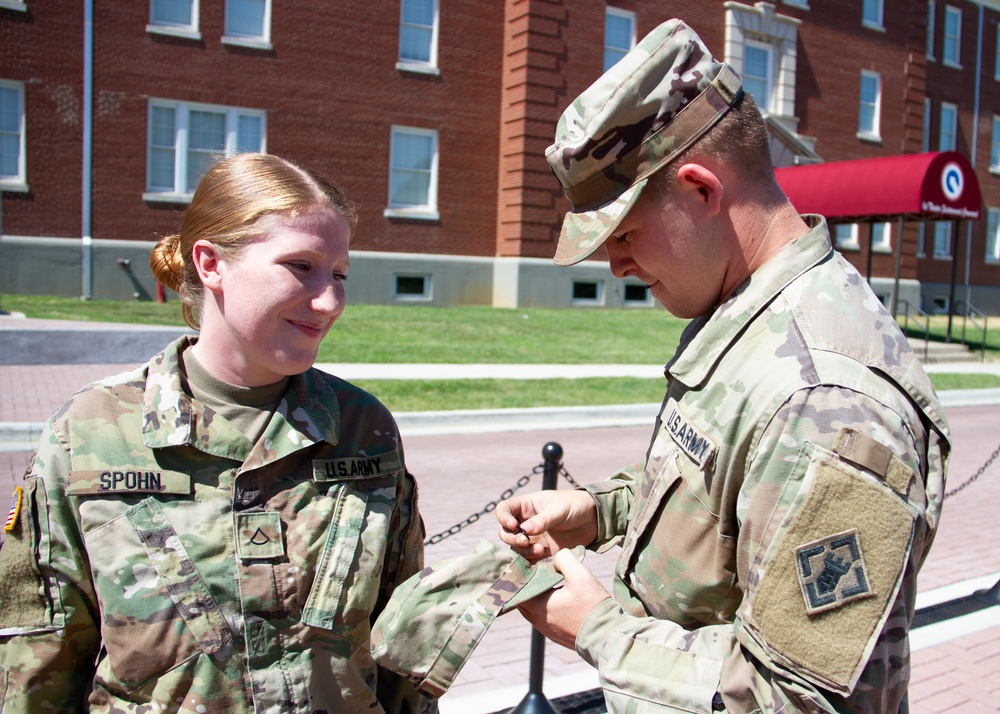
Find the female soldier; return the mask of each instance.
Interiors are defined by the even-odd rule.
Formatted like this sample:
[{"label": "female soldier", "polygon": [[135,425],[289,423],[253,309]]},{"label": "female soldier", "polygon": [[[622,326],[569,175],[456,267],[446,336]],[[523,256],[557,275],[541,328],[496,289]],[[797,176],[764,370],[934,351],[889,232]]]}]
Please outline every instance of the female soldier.
[{"label": "female soldier", "polygon": [[381,403],[357,387],[312,368],[320,342],[343,311],[349,240],[357,220],[352,206],[330,181],[275,156],[245,153],[216,164],[201,180],[178,234],[161,239],[150,259],[156,278],[182,296],[184,320],[200,334],[177,340],[141,367],[90,385],[76,394],[50,418],[15,504],[0,559],[0,709],[6,712],[47,710],[225,712],[417,712],[429,706],[403,679],[377,668],[369,653],[369,628],[393,588],[422,566],[422,529],[395,422]]}]

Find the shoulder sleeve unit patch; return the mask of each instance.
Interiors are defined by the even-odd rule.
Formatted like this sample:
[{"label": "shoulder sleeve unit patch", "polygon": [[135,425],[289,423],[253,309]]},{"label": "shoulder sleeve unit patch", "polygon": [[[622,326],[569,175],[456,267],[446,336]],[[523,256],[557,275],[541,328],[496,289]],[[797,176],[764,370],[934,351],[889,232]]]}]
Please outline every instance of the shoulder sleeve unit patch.
[{"label": "shoulder sleeve unit patch", "polygon": [[860,545],[857,528],[834,535],[801,546],[796,549],[796,561],[800,584],[808,613],[812,614],[840,606],[852,600],[873,595]]}]

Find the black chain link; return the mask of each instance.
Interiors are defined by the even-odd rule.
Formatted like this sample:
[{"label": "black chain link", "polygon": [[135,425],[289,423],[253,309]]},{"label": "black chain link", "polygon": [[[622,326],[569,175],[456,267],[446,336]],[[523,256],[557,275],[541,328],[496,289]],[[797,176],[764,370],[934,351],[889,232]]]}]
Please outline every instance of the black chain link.
[{"label": "black chain link", "polygon": [[958,493],[968,487],[980,477],[993,463],[1000,455],[1000,445],[997,448],[979,470],[969,478],[966,482],[952,490],[945,493],[945,499],[946,499]]},{"label": "black chain link", "polygon": [[490,501],[479,511],[470,515],[465,519],[445,530],[430,537],[424,544],[433,545],[457,533],[467,526],[478,521],[480,517],[495,510],[499,503],[509,498],[518,490],[527,484],[533,476],[542,471],[544,465],[538,464],[531,473],[520,477],[514,486],[504,491],[496,500]]},{"label": "black chain link", "polygon": [[[511,497],[515,492],[529,483],[532,477],[542,472],[545,464],[539,464],[528,474],[521,477],[514,486],[504,491],[496,500],[490,501],[479,511],[470,515],[465,519],[445,530],[430,537],[424,544],[433,545],[459,532],[467,526],[478,521],[482,516],[495,510],[499,503]],[[565,468],[560,463],[560,474],[575,488],[580,487]]]}]

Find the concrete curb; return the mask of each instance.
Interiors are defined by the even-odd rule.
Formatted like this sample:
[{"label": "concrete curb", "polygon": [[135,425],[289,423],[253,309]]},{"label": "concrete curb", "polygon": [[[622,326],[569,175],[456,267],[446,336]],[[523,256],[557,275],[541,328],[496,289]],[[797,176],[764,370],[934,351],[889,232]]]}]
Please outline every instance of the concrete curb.
[{"label": "concrete curb", "polygon": [[[472,410],[401,412],[394,414],[403,436],[485,433],[555,429],[601,428],[641,426],[652,425],[661,403],[639,404],[574,407],[550,407],[519,409]],[[45,425],[41,422],[0,422],[0,452],[33,451]],[[940,392],[939,396],[944,409],[1000,405],[1000,389],[954,390]]]}]

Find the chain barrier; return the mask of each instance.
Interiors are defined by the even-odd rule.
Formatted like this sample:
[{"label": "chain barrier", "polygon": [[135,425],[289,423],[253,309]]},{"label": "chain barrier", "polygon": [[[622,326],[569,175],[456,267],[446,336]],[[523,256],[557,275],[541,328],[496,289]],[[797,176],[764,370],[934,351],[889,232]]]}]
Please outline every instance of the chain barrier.
[{"label": "chain barrier", "polygon": [[[518,479],[514,486],[505,490],[497,499],[490,501],[479,511],[472,514],[449,528],[434,535],[425,541],[424,545],[435,545],[446,538],[456,534],[466,527],[478,521],[481,517],[494,511],[500,502],[508,499],[516,492],[529,483],[532,477],[542,472],[545,464],[539,464],[532,469],[531,473],[523,476]],[[965,482],[959,486],[945,493],[945,499],[950,498],[973,484],[1000,456],[1000,445],[982,466]],[[573,488],[581,487],[561,463],[559,473]]]},{"label": "chain barrier", "polygon": [[993,463],[1000,455],[1000,445],[997,448],[983,465],[979,468],[977,472],[970,477],[966,482],[955,488],[945,493],[945,499],[949,498],[963,490],[976,481]]},{"label": "chain barrier", "polygon": [[[481,517],[494,511],[500,502],[508,499],[517,491],[529,483],[532,477],[543,471],[544,464],[538,464],[530,473],[520,477],[514,486],[505,490],[497,499],[490,501],[479,511],[472,514],[449,528],[434,535],[425,541],[424,545],[433,545],[459,532],[464,528],[478,521]],[[560,474],[575,488],[580,487],[564,467],[560,465]]]}]

